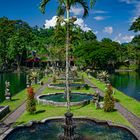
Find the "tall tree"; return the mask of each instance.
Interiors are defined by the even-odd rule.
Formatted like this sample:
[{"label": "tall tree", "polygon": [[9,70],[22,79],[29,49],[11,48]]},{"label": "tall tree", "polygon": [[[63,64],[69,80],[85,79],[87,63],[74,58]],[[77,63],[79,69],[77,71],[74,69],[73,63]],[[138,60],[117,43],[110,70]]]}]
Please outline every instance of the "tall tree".
[{"label": "tall tree", "polygon": [[[66,13],[66,20],[65,20],[67,27],[66,43],[66,86],[67,100],[68,106],[67,104],[68,110],[69,112],[70,110],[70,103],[69,88],[68,82],[69,72],[69,61],[68,59],[69,55],[68,57],[69,43],[69,36],[70,38],[69,31],[69,25],[71,21],[70,16],[70,10],[71,6],[74,6],[78,4],[81,5],[84,10],[83,17],[86,17],[88,14],[89,5],[88,7],[88,1],[84,0],[58,0],[59,3],[57,11],[58,16],[63,15]],[[43,14],[44,12],[45,14],[45,8],[47,4],[50,0],[42,0],[40,8]],[[94,2],[94,0],[90,0],[90,5],[92,9]]]},{"label": "tall tree", "polygon": [[[133,39],[132,42],[135,46],[136,54],[135,53],[136,57],[137,63],[139,67],[139,71],[140,69],[140,58],[139,60],[140,56],[140,35],[136,35]],[[132,24],[129,30],[133,30],[135,32],[139,32],[140,30],[140,15]]]},{"label": "tall tree", "polygon": [[140,31],[140,17],[138,17],[132,24],[129,30],[134,30],[132,31],[136,32]]}]

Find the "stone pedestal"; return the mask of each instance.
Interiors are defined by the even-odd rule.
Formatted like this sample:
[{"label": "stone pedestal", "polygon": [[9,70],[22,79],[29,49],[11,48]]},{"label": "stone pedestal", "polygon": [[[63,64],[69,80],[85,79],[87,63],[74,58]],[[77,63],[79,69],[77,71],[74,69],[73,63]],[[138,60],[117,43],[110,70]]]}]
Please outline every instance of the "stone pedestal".
[{"label": "stone pedestal", "polygon": [[73,114],[69,112],[68,112],[66,113],[65,114],[65,124],[61,127],[64,129],[64,133],[60,134],[59,137],[60,140],[81,140],[81,137],[77,134],[75,132],[76,125],[73,124],[73,118],[72,120]]},{"label": "stone pedestal", "polygon": [[10,82],[6,81],[5,82],[5,99],[9,101],[11,100],[10,85]]}]

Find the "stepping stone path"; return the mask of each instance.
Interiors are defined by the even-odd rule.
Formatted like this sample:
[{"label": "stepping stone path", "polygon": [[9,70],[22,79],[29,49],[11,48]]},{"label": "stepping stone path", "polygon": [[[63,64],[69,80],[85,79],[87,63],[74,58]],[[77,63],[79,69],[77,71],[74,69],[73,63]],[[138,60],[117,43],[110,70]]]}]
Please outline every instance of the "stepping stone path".
[{"label": "stepping stone path", "polygon": [[[8,115],[0,124],[0,136],[2,134],[10,128],[22,114],[25,112],[26,108],[26,101],[24,102],[15,110]],[[51,82],[51,78],[49,81],[40,88],[38,89],[35,95],[35,97],[36,97],[42,93],[42,91],[46,90],[44,89],[49,85],[47,84]]]},{"label": "stepping stone path", "polygon": [[[128,122],[132,124],[132,125],[135,129],[139,135],[139,140],[140,138],[140,118],[135,115],[119,103],[115,103],[115,109],[116,109],[120,112],[122,116],[128,120]],[[92,83],[86,78],[85,81],[88,85],[96,91],[98,91],[101,97],[102,96],[103,97],[104,96],[103,92],[99,89]]]}]

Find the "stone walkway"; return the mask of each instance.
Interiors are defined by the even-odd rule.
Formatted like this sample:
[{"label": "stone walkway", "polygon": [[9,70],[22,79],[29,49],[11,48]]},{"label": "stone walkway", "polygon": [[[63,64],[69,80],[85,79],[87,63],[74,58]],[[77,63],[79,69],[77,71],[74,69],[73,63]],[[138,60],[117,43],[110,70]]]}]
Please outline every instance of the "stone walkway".
[{"label": "stone walkway", "polygon": [[[15,110],[6,117],[0,124],[0,136],[2,134],[10,128],[16,121],[25,111],[26,107],[26,100],[25,103],[24,101],[22,105],[21,105]],[[49,85],[47,84],[51,82],[51,80],[50,80],[40,88],[37,90],[35,97],[41,94],[44,89],[45,91],[45,88]]]},{"label": "stone walkway", "polygon": [[[139,135],[139,140],[140,138],[140,118],[135,115],[131,112],[129,111],[123,106],[119,103],[117,103],[119,102],[115,103],[115,109],[117,109],[123,117],[127,119],[129,123],[133,124],[132,125],[135,129]],[[100,96],[104,97],[102,96],[104,96],[102,91],[100,90],[92,83],[87,79],[85,79],[85,82],[90,85],[93,89],[94,87],[94,90],[99,92]]]}]

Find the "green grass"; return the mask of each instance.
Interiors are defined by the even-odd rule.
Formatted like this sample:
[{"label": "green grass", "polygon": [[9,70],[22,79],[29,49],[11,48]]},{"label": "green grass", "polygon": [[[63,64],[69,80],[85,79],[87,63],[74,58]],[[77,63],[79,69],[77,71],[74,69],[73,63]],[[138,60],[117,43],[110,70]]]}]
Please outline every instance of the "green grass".
[{"label": "green grass", "polygon": [[[72,107],[71,111],[73,112],[75,116],[86,116],[91,118],[95,118],[101,120],[105,120],[112,121],[113,123],[125,125],[130,127],[133,128],[133,127],[119,112],[115,111],[116,112],[107,113],[100,109],[96,110],[94,105],[95,104],[91,103],[90,104],[86,106],[82,106]],[[20,124],[27,123],[32,120],[41,120],[50,117],[63,116],[66,111],[66,107],[59,107],[44,105],[39,105],[41,104],[37,105],[37,109],[36,113],[32,115],[28,113],[25,111],[21,117],[17,120],[16,125]],[[19,98],[21,100],[15,100],[15,102],[9,102],[10,106],[14,106],[13,107],[14,110],[15,106],[20,105],[26,98],[26,90],[25,90],[20,93],[14,96],[13,99],[17,99]],[[60,90],[48,88],[47,88],[41,93],[44,94],[58,92],[62,92],[65,90]],[[72,90],[72,92],[82,92],[87,93],[94,94],[94,91],[91,87],[89,90],[83,89],[76,90]],[[49,78],[45,79],[43,79],[47,81],[48,79]],[[8,104],[7,102],[6,104]]]},{"label": "green grass", "polygon": [[[93,103],[91,103],[88,105],[83,107],[77,106],[79,107],[72,107],[71,111],[74,113],[74,116],[87,116],[91,118],[97,118],[99,120],[106,120],[111,121],[116,124],[119,124],[131,127],[132,128],[133,128],[131,124],[124,118],[118,113],[120,112],[114,111],[116,112],[107,113],[102,110],[96,110]],[[45,105],[37,105],[37,113],[32,115],[26,112],[18,119],[16,125],[23,124],[23,123],[27,123],[32,120],[42,120],[49,117],[64,116],[65,111],[66,113],[66,108],[64,107],[57,107]]]},{"label": "green grass", "polygon": [[[130,127],[133,128],[133,127],[119,112],[115,111],[116,112],[107,113],[100,109],[96,110],[94,104],[92,103],[88,104],[90,105],[84,106],[80,106],[72,107],[71,111],[73,112],[75,116],[87,116],[91,118],[96,118],[100,120],[105,120],[112,121],[113,123],[125,125]],[[37,105],[37,111],[36,113],[32,115],[28,113],[25,111],[23,115],[18,119],[16,125],[24,123],[27,123],[32,120],[42,120],[49,117],[63,116],[66,111],[66,107],[58,107],[46,105],[39,105],[41,104]],[[60,90],[47,88],[41,93],[44,94],[58,92],[63,92],[63,90]],[[83,89],[77,90],[71,90],[74,92],[82,92],[87,93],[94,94],[94,90],[91,88],[88,90]]]},{"label": "green grass", "polygon": [[[64,90],[60,89],[55,89],[46,87],[44,91],[41,93],[44,94],[52,93],[59,92],[64,92]],[[80,92],[94,94],[96,92],[91,88],[87,90],[82,88],[83,89],[75,90],[77,89],[70,90],[73,92]]]},{"label": "green grass", "polygon": [[[25,88],[24,90],[20,91],[20,92],[13,96],[12,97],[12,101],[6,101],[6,100],[1,103],[0,102],[0,106],[7,106],[7,104],[10,108],[10,111],[13,111],[14,110],[19,106],[25,101],[27,96],[27,92]],[[34,91],[36,92],[41,86],[42,85],[33,85]],[[42,79],[44,82],[47,82],[49,78],[50,77],[46,77]]]},{"label": "green grass", "polygon": [[[26,100],[26,96],[27,92],[25,88],[24,90],[23,90],[12,97],[12,101],[6,101],[6,100],[1,103],[0,102],[0,106],[7,106],[7,104],[10,108],[10,111],[13,111],[14,110]],[[40,87],[39,85],[35,85],[33,86],[35,91]]]},{"label": "green grass", "polygon": [[[115,93],[114,97],[119,100],[120,104],[121,104],[131,112],[137,116],[140,117],[140,102],[139,102],[136,100],[126,95],[120,91],[114,88]],[[89,80],[102,91],[105,92],[105,83],[101,82],[93,77],[90,79]],[[88,78],[86,74],[84,72],[84,77]]]}]

